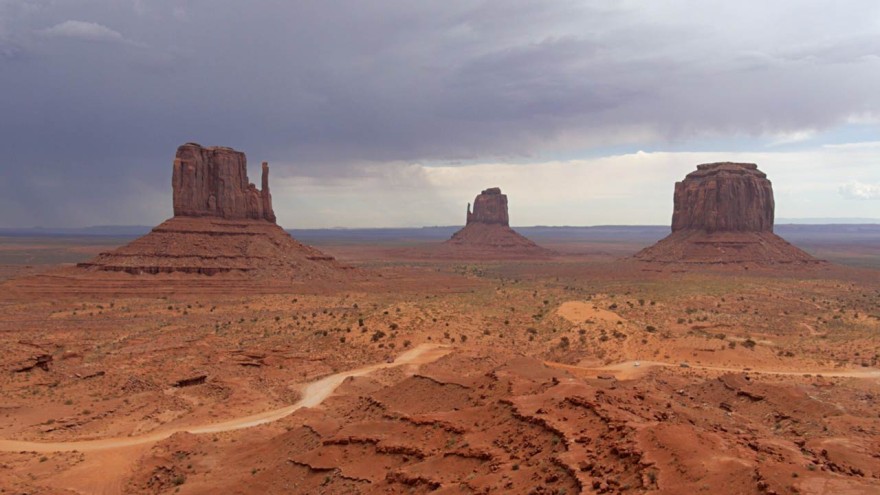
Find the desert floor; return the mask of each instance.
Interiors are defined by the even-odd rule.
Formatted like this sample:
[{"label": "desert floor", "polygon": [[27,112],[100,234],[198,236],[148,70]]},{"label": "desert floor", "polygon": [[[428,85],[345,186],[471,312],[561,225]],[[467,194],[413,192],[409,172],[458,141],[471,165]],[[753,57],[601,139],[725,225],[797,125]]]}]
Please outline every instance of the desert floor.
[{"label": "desert floor", "polygon": [[406,243],[333,242],[318,247],[355,267],[359,274],[348,283],[252,280],[241,276],[83,275],[69,264],[123,242],[118,239],[2,238],[0,252],[0,493],[54,494],[131,493],[504,493],[549,494],[601,493],[880,494],[880,251],[868,245],[825,244],[820,254],[836,262],[815,267],[679,267],[638,264],[620,259],[641,247],[631,241],[544,243],[560,256],[536,261],[431,260]]}]

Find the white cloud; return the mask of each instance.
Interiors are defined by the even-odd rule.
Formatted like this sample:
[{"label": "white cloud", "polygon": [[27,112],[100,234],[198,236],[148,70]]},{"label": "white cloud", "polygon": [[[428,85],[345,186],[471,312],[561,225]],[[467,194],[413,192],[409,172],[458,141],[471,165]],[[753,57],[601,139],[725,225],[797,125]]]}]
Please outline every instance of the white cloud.
[{"label": "white cloud", "polygon": [[880,150],[880,141],[864,141],[860,142],[847,143],[835,144],[827,144],[822,147],[832,150]]},{"label": "white cloud", "polygon": [[416,227],[426,225],[454,225],[463,223],[465,207],[482,189],[499,186],[508,196],[512,225],[547,225],[668,224],[672,215],[674,183],[696,168],[696,164],[723,161],[756,162],[773,182],[777,217],[791,218],[846,217],[880,217],[880,203],[853,203],[839,186],[842,178],[853,180],[853,197],[880,197],[880,181],[875,164],[877,154],[855,147],[818,148],[793,152],[642,152],[588,159],[548,161],[516,164],[500,162],[439,166],[388,164],[382,166],[358,167],[359,175],[346,177],[285,177],[273,183],[275,207],[282,225],[289,228],[341,226],[350,227]]},{"label": "white cloud", "polygon": [[863,112],[855,114],[849,116],[846,120],[847,124],[866,125],[871,125],[880,124],[880,113]]},{"label": "white cloud", "polygon": [[880,199],[880,184],[868,184],[854,181],[844,185],[839,188],[840,194],[849,199],[873,200]]},{"label": "white cloud", "polygon": [[784,133],[779,133],[771,136],[771,140],[767,145],[768,147],[772,147],[798,143],[810,140],[817,135],[817,130],[806,129],[808,130],[803,130]]},{"label": "white cloud", "polygon": [[40,31],[40,33],[46,36],[56,38],[67,38],[94,42],[117,43],[133,43],[128,40],[120,33],[103,25],[97,23],[91,22],[72,20],[68,20],[54,26]]}]

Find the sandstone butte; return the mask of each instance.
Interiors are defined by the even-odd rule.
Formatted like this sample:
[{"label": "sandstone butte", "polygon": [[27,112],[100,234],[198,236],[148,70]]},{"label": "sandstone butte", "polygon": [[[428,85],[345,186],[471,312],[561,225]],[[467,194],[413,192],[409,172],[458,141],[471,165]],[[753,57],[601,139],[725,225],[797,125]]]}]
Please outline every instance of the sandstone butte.
[{"label": "sandstone butte", "polygon": [[745,263],[768,264],[804,264],[821,262],[773,233],[775,203],[771,183],[754,163],[723,162],[698,165],[697,170],[688,174],[684,180],[675,184],[672,234],[634,255],[637,260],[662,263],[732,264]]},{"label": "sandstone butte", "polygon": [[232,272],[251,276],[305,280],[327,278],[346,268],[315,248],[299,243],[277,225],[269,189],[269,167],[265,161],[262,166],[262,191],[248,181],[246,154],[227,147],[203,147],[194,143],[187,143],[178,148],[173,164],[172,186],[174,216],[156,227],[149,233],[118,249],[98,255],[94,260],[77,265],[85,270],[137,274],[179,273],[209,275]]},{"label": "sandstone butte", "polygon": [[206,148],[194,143],[188,143],[179,147],[174,161],[172,181],[174,216],[178,217],[195,217],[206,216],[230,219],[262,219],[274,223],[276,219],[272,206],[268,180],[268,162],[262,162],[262,190],[257,190],[255,185],[250,183],[247,176],[246,158],[244,153],[225,147],[212,147]]},{"label": "sandstone butte", "polygon": [[452,255],[459,253],[467,256],[486,257],[541,257],[549,255],[553,252],[539,246],[509,227],[508,200],[506,195],[501,192],[499,187],[484,189],[474,200],[473,208],[468,204],[465,227],[454,233],[450,239],[443,243],[442,249]]}]

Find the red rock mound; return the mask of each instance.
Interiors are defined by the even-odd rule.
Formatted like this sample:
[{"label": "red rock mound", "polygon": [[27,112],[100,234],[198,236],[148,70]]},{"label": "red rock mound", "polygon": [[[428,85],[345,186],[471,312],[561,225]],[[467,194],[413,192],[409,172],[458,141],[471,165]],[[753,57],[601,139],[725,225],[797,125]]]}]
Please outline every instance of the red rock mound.
[{"label": "red rock mound", "polygon": [[137,274],[179,273],[209,275],[231,272],[272,278],[291,277],[302,279],[326,278],[345,268],[332,258],[311,247],[297,242],[276,224],[268,184],[268,164],[263,162],[261,191],[248,181],[245,154],[222,146],[204,148],[197,144],[189,143],[178,148],[173,168],[174,217],[162,223],[146,235],[114,251],[103,253],[94,259],[77,266],[91,271],[122,272]]},{"label": "red rock mound", "polygon": [[723,162],[699,165],[697,170],[675,185],[672,233],[654,245],[635,254],[634,259],[649,262],[711,264],[752,263],[763,264],[819,263],[816,259],[773,233],[774,203],[771,183],[755,164]]},{"label": "red rock mound", "polygon": [[189,273],[208,275],[231,272],[278,276],[302,276],[309,278],[338,270],[342,267],[331,257],[314,248],[297,242],[278,225],[264,221],[244,220],[230,220],[214,217],[174,217],[157,226],[148,234],[116,250],[101,254],[94,259],[78,266],[94,270],[126,272],[134,274]]},{"label": "red rock mound", "polygon": [[473,212],[468,204],[466,226],[457,232],[439,248],[438,252],[453,256],[500,258],[525,258],[550,256],[552,252],[539,246],[509,227],[509,221],[507,197],[498,187],[485,190],[475,198]]}]

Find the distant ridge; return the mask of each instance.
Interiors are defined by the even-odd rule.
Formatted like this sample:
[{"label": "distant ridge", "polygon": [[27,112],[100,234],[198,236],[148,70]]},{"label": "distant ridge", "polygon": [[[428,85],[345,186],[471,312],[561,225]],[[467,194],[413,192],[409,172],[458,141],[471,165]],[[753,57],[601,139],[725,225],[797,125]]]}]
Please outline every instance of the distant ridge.
[{"label": "distant ridge", "polygon": [[776,224],[807,224],[824,225],[847,224],[880,224],[880,218],[838,218],[831,217],[827,218],[776,218]]},{"label": "distant ridge", "polygon": [[[444,226],[402,227],[351,227],[285,229],[289,234],[303,238],[319,236],[324,237],[343,237],[375,235],[383,237],[409,233],[422,237],[446,239],[461,226]],[[152,230],[153,226],[133,225],[74,227],[69,228],[57,227],[34,227],[0,228],[0,236],[49,236],[53,235],[131,237],[145,235]],[[618,232],[627,235],[638,232],[655,231],[669,231],[669,225],[609,225],[577,226],[572,225],[558,226],[541,225],[533,226],[517,226],[516,229],[529,236],[537,238],[556,235],[566,232]],[[775,232],[784,234],[791,229],[800,229],[814,227],[835,229],[837,227],[850,228],[860,226],[869,228],[880,227],[880,219],[787,219],[783,218],[776,221]]]}]

